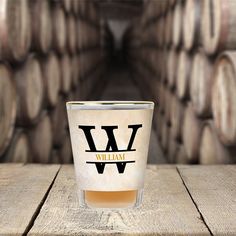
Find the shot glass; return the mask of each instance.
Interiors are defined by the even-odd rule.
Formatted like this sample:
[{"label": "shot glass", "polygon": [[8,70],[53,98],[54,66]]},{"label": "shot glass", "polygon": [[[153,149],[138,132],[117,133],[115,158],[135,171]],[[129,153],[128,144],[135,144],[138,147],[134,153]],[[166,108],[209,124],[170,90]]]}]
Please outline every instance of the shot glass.
[{"label": "shot glass", "polygon": [[153,102],[145,101],[83,101],[73,102],[67,102],[67,110],[74,163],[80,206],[94,208],[120,208],[137,207],[141,204],[144,184],[145,170],[146,168],[154,104]]}]

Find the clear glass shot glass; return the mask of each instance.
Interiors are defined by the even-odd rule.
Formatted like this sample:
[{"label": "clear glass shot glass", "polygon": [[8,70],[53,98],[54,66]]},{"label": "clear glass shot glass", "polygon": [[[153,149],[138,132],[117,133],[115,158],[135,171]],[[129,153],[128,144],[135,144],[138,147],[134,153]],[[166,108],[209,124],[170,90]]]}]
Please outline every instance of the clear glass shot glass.
[{"label": "clear glass shot glass", "polygon": [[81,207],[100,208],[119,208],[138,207],[141,203],[144,184],[144,179],[147,160],[154,105],[154,102],[144,101],[73,101],[67,103],[67,110],[72,147],[75,171],[79,197],[79,203]]}]

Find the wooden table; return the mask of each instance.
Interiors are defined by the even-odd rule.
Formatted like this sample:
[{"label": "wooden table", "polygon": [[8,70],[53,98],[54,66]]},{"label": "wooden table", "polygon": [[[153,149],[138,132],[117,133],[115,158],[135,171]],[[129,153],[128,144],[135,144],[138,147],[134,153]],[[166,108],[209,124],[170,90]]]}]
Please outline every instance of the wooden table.
[{"label": "wooden table", "polygon": [[143,205],[138,209],[132,210],[85,210],[79,208],[76,192],[76,186],[73,165],[44,165],[0,164],[0,236],[16,235],[45,236],[66,235],[78,235],[99,234],[103,235],[107,233],[120,234],[131,234],[182,235],[236,235],[236,166],[176,166],[172,165],[148,166],[146,173],[146,180]]}]

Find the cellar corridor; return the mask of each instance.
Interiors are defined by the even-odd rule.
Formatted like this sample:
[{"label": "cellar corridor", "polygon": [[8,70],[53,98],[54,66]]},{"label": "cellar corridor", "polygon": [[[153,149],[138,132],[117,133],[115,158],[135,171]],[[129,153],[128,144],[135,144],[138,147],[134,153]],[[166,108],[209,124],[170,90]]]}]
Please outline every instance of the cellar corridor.
[{"label": "cellar corridor", "polygon": [[236,235],[236,43],[236,0],[0,0],[0,235],[54,236],[59,235],[184,235]]},{"label": "cellar corridor", "polygon": [[[137,101],[144,100],[141,94],[139,89],[131,75],[129,68],[123,64],[117,63],[109,66],[105,74],[105,78],[107,82],[106,86],[103,91],[99,100],[106,100],[110,101],[119,100],[133,100]],[[158,141],[156,131],[153,125],[150,139],[150,143],[148,159],[148,164],[161,164],[167,162],[165,157],[161,149]]]},{"label": "cellar corridor", "polygon": [[[155,163],[202,164],[230,164],[236,162],[236,92],[235,72],[236,64],[236,45],[235,28],[236,14],[230,14],[236,10],[235,0],[220,1],[226,5],[213,4],[214,1],[186,0],[51,0],[19,1],[6,1],[0,1],[0,21],[2,31],[0,35],[0,111],[0,162],[41,163],[73,163],[71,141],[66,106],[67,101],[108,100],[143,100],[153,101],[156,105],[154,112],[148,162]],[[219,15],[227,17],[218,27]],[[212,34],[212,26],[218,29]]]}]

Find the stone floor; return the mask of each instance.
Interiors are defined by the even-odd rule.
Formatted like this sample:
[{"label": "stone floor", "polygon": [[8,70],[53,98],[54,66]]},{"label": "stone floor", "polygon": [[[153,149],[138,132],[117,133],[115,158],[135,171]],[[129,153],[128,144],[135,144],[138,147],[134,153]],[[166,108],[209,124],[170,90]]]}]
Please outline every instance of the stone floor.
[{"label": "stone floor", "polygon": [[[109,72],[107,74],[107,80],[108,82],[106,86],[100,99],[101,100],[124,100],[122,101],[129,100],[143,100],[138,88],[135,84],[131,77],[129,72],[128,69],[122,68],[111,68]],[[156,131],[153,127],[151,135],[149,151],[148,162],[150,164],[158,164],[165,163],[167,162],[165,157],[164,156],[159,144],[156,133]]]}]

